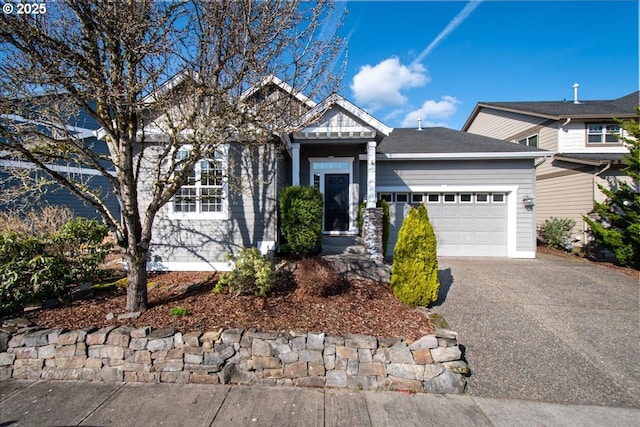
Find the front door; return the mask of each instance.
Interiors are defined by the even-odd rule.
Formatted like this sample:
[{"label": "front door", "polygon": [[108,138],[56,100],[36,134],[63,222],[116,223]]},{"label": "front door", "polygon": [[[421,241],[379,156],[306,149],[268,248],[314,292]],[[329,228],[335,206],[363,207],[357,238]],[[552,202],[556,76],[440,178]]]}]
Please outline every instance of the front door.
[{"label": "front door", "polygon": [[325,174],[324,190],[325,216],[325,231],[347,231],[349,227],[349,174]]}]

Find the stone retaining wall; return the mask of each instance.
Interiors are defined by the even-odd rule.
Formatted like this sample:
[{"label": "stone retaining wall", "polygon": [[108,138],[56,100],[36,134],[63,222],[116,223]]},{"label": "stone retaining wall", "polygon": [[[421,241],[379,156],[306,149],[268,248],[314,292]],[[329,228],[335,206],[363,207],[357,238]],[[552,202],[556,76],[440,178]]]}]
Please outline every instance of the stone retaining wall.
[{"label": "stone retaining wall", "polygon": [[0,332],[0,378],[61,380],[190,383],[226,383],[395,390],[440,393],[461,393],[465,390],[468,367],[462,360],[456,332],[442,330],[411,343],[398,339],[380,339],[364,335],[348,335],[344,337],[305,332],[273,333],[239,329],[185,333],[168,330],[152,330],[148,327],[138,329],[122,327],[92,328],[71,331],[25,327],[12,333]]}]

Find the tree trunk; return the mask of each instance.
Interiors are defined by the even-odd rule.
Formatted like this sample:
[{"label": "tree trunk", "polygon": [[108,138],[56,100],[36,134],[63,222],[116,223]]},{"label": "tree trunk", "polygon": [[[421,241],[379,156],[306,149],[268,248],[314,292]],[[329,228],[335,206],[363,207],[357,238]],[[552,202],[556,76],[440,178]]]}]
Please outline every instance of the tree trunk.
[{"label": "tree trunk", "polygon": [[128,285],[127,290],[126,311],[130,312],[134,312],[138,311],[142,312],[146,310],[148,301],[147,294],[146,252],[136,248],[133,250],[127,250],[126,257],[128,265],[127,281]]}]

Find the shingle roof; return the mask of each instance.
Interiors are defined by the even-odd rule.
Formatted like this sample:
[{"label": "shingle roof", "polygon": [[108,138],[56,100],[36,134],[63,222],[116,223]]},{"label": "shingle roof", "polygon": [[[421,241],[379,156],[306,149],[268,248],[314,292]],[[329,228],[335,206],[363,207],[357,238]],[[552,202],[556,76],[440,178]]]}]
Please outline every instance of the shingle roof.
[{"label": "shingle roof", "polygon": [[640,103],[640,91],[636,91],[623,97],[613,100],[585,100],[581,101],[577,104],[570,100],[560,101],[536,101],[514,102],[480,102],[477,106],[494,107],[506,110],[517,111],[559,119],[571,117],[591,117],[595,116],[613,118],[629,117],[637,115],[637,108]]},{"label": "shingle roof", "polygon": [[428,127],[421,130],[414,128],[397,128],[381,141],[377,148],[377,153],[388,154],[406,154],[413,153],[417,154],[442,153],[448,154],[469,153],[508,153],[545,152],[538,149],[497,139],[441,127]]}]

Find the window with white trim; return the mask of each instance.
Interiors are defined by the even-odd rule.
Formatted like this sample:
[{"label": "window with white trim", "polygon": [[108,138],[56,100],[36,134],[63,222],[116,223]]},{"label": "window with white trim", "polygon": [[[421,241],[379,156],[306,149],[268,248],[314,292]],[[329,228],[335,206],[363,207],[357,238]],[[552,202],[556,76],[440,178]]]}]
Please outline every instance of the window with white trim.
[{"label": "window with white trim", "polygon": [[393,194],[391,193],[379,193],[378,196],[378,200],[384,200],[387,202],[393,202]]},{"label": "window with white trim", "polygon": [[396,193],[395,196],[395,202],[402,203],[408,203],[409,199],[409,197],[408,193]]},{"label": "window with white trim", "polygon": [[538,135],[536,134],[518,140],[517,142],[521,145],[523,145],[536,148],[538,147]]},{"label": "window with white trim", "polygon": [[475,195],[476,199],[476,203],[488,203],[489,201],[488,193],[476,193]]},{"label": "window with white trim", "polygon": [[[213,157],[200,160],[190,169],[184,183],[175,194],[172,204],[174,214],[186,217],[221,218],[226,217],[226,193],[224,175],[225,163],[225,155],[220,151],[216,151]],[[175,156],[177,161],[188,158],[189,153],[189,147],[182,147]]]},{"label": "window with white trim", "polygon": [[423,197],[425,196],[421,193],[412,193],[411,198],[411,203],[414,204],[419,204],[423,202]]},{"label": "window with white trim", "polygon": [[456,194],[454,193],[445,193],[443,196],[443,202],[446,203],[455,203],[456,201]]},{"label": "window with white trim", "polygon": [[620,126],[617,124],[587,124],[587,144],[619,144]]},{"label": "window with white trim", "polygon": [[492,196],[492,202],[495,203],[504,203],[505,199],[505,195],[502,193],[493,193]]},{"label": "window with white trim", "polygon": [[472,203],[473,200],[472,195],[471,193],[461,193],[460,196],[460,203]]},{"label": "window with white trim", "polygon": [[438,193],[430,193],[428,194],[427,195],[427,203],[439,203],[440,201],[440,194]]}]

